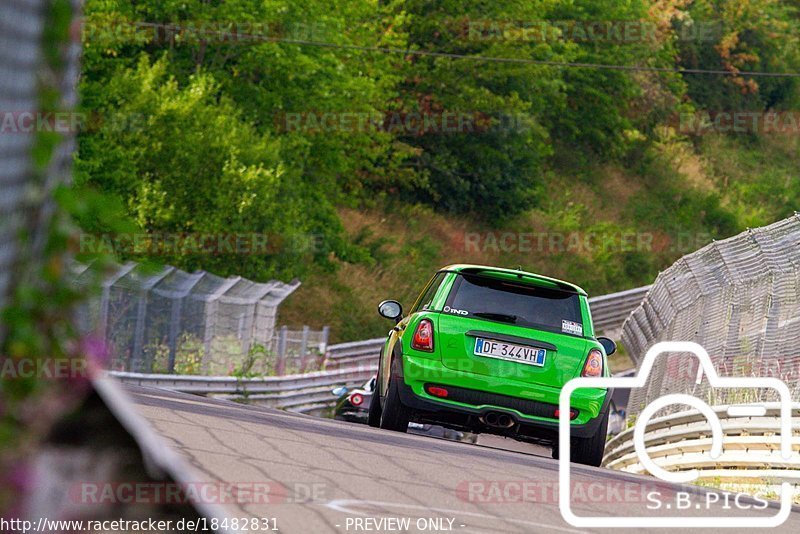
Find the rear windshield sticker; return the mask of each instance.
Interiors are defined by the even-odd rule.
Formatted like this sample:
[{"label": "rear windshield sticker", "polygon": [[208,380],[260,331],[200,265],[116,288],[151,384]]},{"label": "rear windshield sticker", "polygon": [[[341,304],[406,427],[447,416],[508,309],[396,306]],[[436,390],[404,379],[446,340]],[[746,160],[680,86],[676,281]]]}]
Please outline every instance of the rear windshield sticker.
[{"label": "rear windshield sticker", "polygon": [[573,334],[581,336],[582,334],[582,325],[578,323],[566,320],[562,320],[562,332]]}]

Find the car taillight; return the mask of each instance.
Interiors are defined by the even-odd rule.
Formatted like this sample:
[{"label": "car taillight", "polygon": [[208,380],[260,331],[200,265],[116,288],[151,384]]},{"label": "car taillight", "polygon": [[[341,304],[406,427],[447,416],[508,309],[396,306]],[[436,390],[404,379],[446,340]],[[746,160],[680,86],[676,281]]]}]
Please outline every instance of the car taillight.
[{"label": "car taillight", "polygon": [[354,406],[360,406],[363,402],[363,397],[362,395],[358,393],[353,393],[349,398],[350,403]]},{"label": "car taillight", "polygon": [[603,370],[603,356],[600,350],[594,348],[589,351],[585,365],[581,374],[582,377],[598,377],[602,376]]},{"label": "car taillight", "polygon": [[414,333],[411,344],[412,348],[419,350],[431,352],[433,351],[433,329],[432,322],[428,319],[422,319],[418,324]]},{"label": "car taillight", "polygon": [[427,388],[428,393],[434,396],[439,397],[446,397],[450,394],[446,388],[438,386],[429,385]]}]

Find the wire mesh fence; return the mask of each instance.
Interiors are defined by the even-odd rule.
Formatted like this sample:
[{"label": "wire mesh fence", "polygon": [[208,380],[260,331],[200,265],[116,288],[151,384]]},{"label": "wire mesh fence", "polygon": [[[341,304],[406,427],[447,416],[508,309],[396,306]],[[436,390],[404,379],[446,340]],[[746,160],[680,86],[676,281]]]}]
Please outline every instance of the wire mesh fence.
[{"label": "wire mesh fence", "polygon": [[[624,323],[622,340],[638,366],[648,348],[658,341],[695,341],[707,350],[718,373],[723,376],[776,377],[788,384],[794,401],[800,401],[800,216],[796,215],[763,228],[753,229],[728,239],[712,243],[684,257],[660,274],[643,302]],[[648,379],[647,387],[631,391],[627,414],[634,416],[651,401],[665,394],[682,393],[698,396],[712,405],[778,400],[773,390],[761,389],[751,391],[711,389],[706,380],[697,381],[698,362],[693,356],[684,354],[665,354],[658,357]],[[666,414],[686,408],[675,406],[658,413]]]},{"label": "wire mesh fence", "polygon": [[307,325],[301,330],[289,330],[285,325],[276,330],[271,340],[265,345],[250,353],[244,361],[239,373],[246,376],[273,375],[282,376],[322,370],[325,365],[329,330],[326,326],[321,331],[312,331]]},{"label": "wire mesh fence", "polygon": [[[321,364],[327,342],[327,329],[315,333],[306,328],[297,332],[275,326],[278,305],[300,285],[300,281],[258,283],[238,277],[224,278],[202,271],[188,273],[167,265],[157,271],[129,261],[104,278],[101,295],[87,302],[78,315],[81,329],[96,332],[108,342],[112,353],[110,369],[117,371],[215,375],[251,375],[302,372],[318,369]],[[87,285],[92,273],[87,265],[75,265],[72,270],[77,285]]]}]

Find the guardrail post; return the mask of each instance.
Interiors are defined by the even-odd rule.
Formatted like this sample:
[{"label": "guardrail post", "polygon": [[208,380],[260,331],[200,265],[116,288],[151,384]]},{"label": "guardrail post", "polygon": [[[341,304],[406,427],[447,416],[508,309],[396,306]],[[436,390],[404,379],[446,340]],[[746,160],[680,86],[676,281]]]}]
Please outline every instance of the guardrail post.
[{"label": "guardrail post", "polygon": [[329,326],[324,326],[322,330],[322,339],[320,345],[320,352],[324,354],[327,352],[328,341],[330,328]]},{"label": "guardrail post", "polygon": [[276,365],[276,374],[282,377],[285,373],[286,358],[287,338],[287,328],[285,325],[280,327],[279,331],[277,360]]},{"label": "guardrail post", "polygon": [[309,326],[304,325],[302,329],[302,334],[300,350],[300,354],[301,358],[305,358],[307,354],[307,348],[309,333]]},{"label": "guardrail post", "polygon": [[302,373],[306,372],[309,363],[308,352],[308,347],[309,327],[305,325],[302,327],[301,340],[299,353],[300,363],[300,367],[298,372]]},{"label": "guardrail post", "polygon": [[324,326],[322,330],[322,336],[319,347],[318,364],[318,368],[322,370],[326,369],[329,357],[328,350],[329,326]]}]

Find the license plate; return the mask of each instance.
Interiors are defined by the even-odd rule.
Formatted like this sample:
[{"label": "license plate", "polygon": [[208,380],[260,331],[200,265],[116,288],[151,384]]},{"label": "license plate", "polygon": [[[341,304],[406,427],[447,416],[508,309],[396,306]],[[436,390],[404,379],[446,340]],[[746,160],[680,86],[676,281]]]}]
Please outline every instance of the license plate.
[{"label": "license plate", "polygon": [[539,348],[500,341],[480,338],[476,338],[474,353],[475,355],[500,359],[522,363],[537,366],[544,366],[546,354],[546,350]]}]

